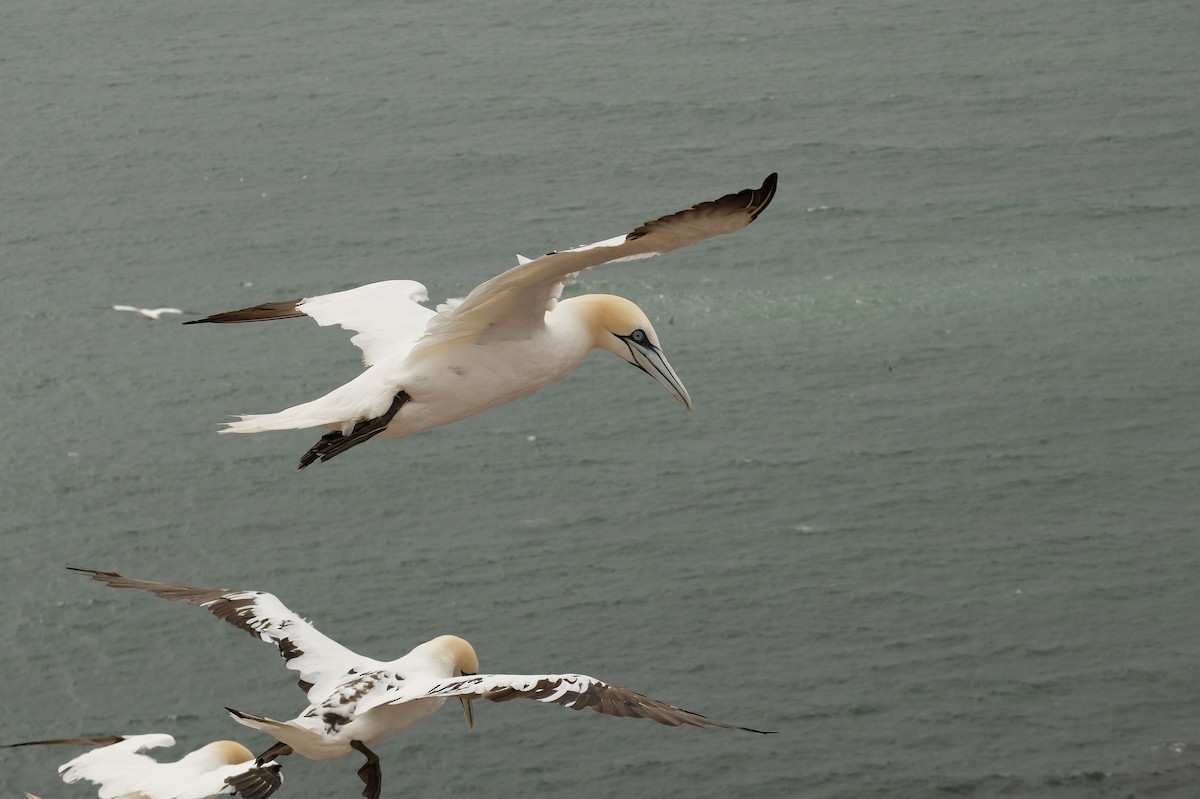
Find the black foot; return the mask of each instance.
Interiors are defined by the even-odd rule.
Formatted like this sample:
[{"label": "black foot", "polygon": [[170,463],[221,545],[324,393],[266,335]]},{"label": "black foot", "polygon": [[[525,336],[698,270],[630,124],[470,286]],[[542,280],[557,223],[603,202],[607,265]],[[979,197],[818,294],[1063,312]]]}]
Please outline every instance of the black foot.
[{"label": "black foot", "polygon": [[379,799],[381,791],[381,773],[378,756],[369,749],[360,741],[351,741],[351,747],[365,755],[367,759],[366,763],[358,769],[357,774],[365,785],[362,795],[365,799]]},{"label": "black foot", "polygon": [[354,427],[349,435],[344,435],[338,430],[325,435],[301,457],[298,469],[303,469],[319,460],[324,462],[357,445],[364,442],[385,429],[399,410],[411,397],[403,390],[396,394],[389,409],[380,416],[359,422]]},{"label": "black foot", "polygon": [[281,742],[277,742],[261,754],[256,759],[256,765],[261,766],[265,763],[275,759],[289,755],[293,753],[292,747]]}]

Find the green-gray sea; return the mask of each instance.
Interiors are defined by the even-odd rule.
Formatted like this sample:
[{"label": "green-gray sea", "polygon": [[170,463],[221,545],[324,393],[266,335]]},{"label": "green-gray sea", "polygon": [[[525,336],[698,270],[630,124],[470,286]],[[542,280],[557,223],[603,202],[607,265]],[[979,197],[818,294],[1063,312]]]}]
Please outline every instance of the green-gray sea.
[{"label": "green-gray sea", "polygon": [[[772,736],[670,727],[526,702],[479,704],[471,733],[454,705],[380,746],[385,797],[1051,797],[1200,797],[1200,52],[1195,4],[1181,0],[966,4],[923,0],[502,2],[11,0],[0,7],[0,325],[3,446],[0,480],[0,743],[85,734],[171,732],[183,750],[229,736],[260,752],[270,741],[229,721],[223,707],[288,719],[305,704],[275,651],[198,609],[102,587],[64,569],[67,563],[169,582],[268,590],[353,650],[388,659],[441,632],[470,639],[486,672],[582,672]],[[188,326],[109,310],[118,302],[207,313],[404,277],[425,282],[434,300],[463,294],[516,258],[620,235],[645,220],[758,183],[779,171],[776,201],[749,229],[655,259],[596,268],[567,290],[625,295],[646,309],[696,406],[690,414],[644,375],[599,352],[564,382],[470,420],[405,439],[372,442],[299,473],[294,464],[321,431],[218,437],[216,427],[234,413],[269,412],[324,394],[361,368],[345,333],[301,319],[254,326]],[[59,783],[55,768],[78,748],[0,749],[0,795],[87,798],[95,789]],[[358,796],[358,757],[320,763],[289,757],[281,797]]]}]

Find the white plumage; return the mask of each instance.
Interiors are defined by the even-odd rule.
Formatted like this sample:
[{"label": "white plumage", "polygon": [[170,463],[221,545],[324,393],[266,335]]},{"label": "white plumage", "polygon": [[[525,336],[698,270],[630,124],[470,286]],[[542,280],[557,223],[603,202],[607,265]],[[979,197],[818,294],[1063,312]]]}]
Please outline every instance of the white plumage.
[{"label": "white plumage", "polygon": [[263,304],[184,323],[236,323],[309,316],[322,325],[337,325],[356,332],[351,341],[362,350],[366,369],[353,380],[316,399],[275,413],[243,415],[220,432],[246,433],[315,427],[332,429],[301,458],[300,468],[332,457],[372,437],[400,437],[457,421],[533,392],[572,373],[591,349],[605,349],[644,370],[690,409],[690,397],[664,355],[656,332],[644,312],[629,300],[609,295],[585,295],[559,301],[564,281],[574,274],[600,264],[650,257],[747,226],[773,200],[778,176],[771,174],[759,189],[747,189],[646,223],[625,235],[531,259],[518,255],[518,265],[478,286],[461,300],[449,301],[433,310],[421,304],[429,299],[424,285],[408,280],[384,281],[333,294]]},{"label": "white plumage", "polygon": [[135,306],[125,305],[112,305],[112,310],[135,313],[144,318],[152,320],[157,320],[165,314],[181,314],[185,312],[181,309],[169,307],[151,308],[143,308]]},{"label": "white plumage", "polygon": [[522,698],[617,716],[645,718],[670,726],[720,727],[762,732],[714,720],[582,674],[478,674],[478,656],[466,640],[447,634],[421,644],[396,660],[381,661],[359,655],[319,632],[270,593],[184,586],[126,578],[116,573],[74,568],[112,587],[145,590],[158,596],[203,607],[224,620],[277,647],[288,668],[300,673],[299,683],[310,704],[292,720],[280,721],[229,709],[235,721],[266,733],[280,742],[259,757],[279,757],[292,751],[316,760],[340,758],[359,750],[368,760],[359,773],[365,784],[364,797],[377,799],[381,781],[377,756],[367,747],[433,715],[449,697],[459,698],[470,726],[473,722],[472,699],[481,698],[496,702]]},{"label": "white plumage", "polygon": [[189,753],[176,762],[160,762],[142,752],[152,749],[174,746],[176,740],[169,734],[153,733],[127,736],[111,736],[33,741],[11,745],[81,744],[97,747],[63,764],[58,770],[63,782],[70,783],[85,780],[98,785],[99,799],[206,799],[235,794],[247,799],[266,799],[281,785],[280,766],[273,762],[257,763],[249,750],[234,741],[215,741]]}]

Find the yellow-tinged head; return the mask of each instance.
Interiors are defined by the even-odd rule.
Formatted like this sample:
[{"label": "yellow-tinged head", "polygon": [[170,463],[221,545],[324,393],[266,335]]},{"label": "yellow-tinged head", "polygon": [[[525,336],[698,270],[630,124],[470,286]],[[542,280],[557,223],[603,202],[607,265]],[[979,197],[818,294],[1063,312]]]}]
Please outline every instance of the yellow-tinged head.
[{"label": "yellow-tinged head", "polygon": [[[449,635],[443,635],[430,641],[425,646],[434,647],[445,656],[451,670],[451,675],[455,677],[476,675],[479,670],[479,662],[475,651],[469,642],[457,636]],[[464,695],[459,697],[460,702],[467,720],[469,730],[473,727],[473,708],[470,697]]]},{"label": "yellow-tinged head", "polygon": [[636,304],[624,298],[611,295],[593,294],[573,298],[569,301],[592,331],[593,347],[607,350],[650,375],[690,410],[692,406],[689,394],[662,352],[658,337],[648,317]]},{"label": "yellow-tinged head", "polygon": [[243,763],[254,759],[254,755],[243,745],[231,740],[219,740],[208,744],[200,750],[219,763],[227,765],[233,765]]}]

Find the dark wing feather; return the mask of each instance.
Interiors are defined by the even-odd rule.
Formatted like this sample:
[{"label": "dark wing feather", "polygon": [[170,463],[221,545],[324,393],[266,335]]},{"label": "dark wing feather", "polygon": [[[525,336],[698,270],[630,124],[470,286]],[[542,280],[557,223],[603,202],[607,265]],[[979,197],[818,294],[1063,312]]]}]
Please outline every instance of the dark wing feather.
[{"label": "dark wing feather", "polygon": [[234,794],[245,799],[265,799],[279,789],[282,783],[281,766],[275,762],[268,765],[253,767],[244,772],[227,778],[225,782],[234,789]]},{"label": "dark wing feather", "polygon": [[127,578],[117,573],[73,567],[67,567],[115,588],[125,588],[146,591],[164,599],[183,602],[208,609],[215,616],[261,640],[276,645],[288,668],[300,672],[299,686],[307,693],[316,692],[308,698],[314,702],[323,696],[323,691],[354,666],[373,667],[377,662],[360,656],[319,632],[307,621],[290,610],[272,594],[265,592],[184,586]]},{"label": "dark wing feather", "polygon": [[[589,709],[608,715],[632,718],[644,718],[669,726],[719,727],[761,733],[765,731],[725,723],[660,701],[630,690],[608,684],[589,676],[576,674],[526,675],[493,674],[472,676],[443,681],[424,689],[422,696],[476,696],[495,702],[524,699],[557,704],[577,710]],[[418,698],[406,692],[405,700]]]},{"label": "dark wing feather", "polygon": [[563,281],[580,271],[606,263],[661,254],[718,235],[737,231],[751,223],[770,203],[776,193],[777,173],[771,173],[758,189],[746,189],[643,224],[626,235],[567,250],[557,251],[520,264],[476,287],[460,304],[434,318],[429,324],[427,336],[417,347],[435,346],[446,341],[475,336],[523,335],[543,324],[545,315],[561,292]]}]

